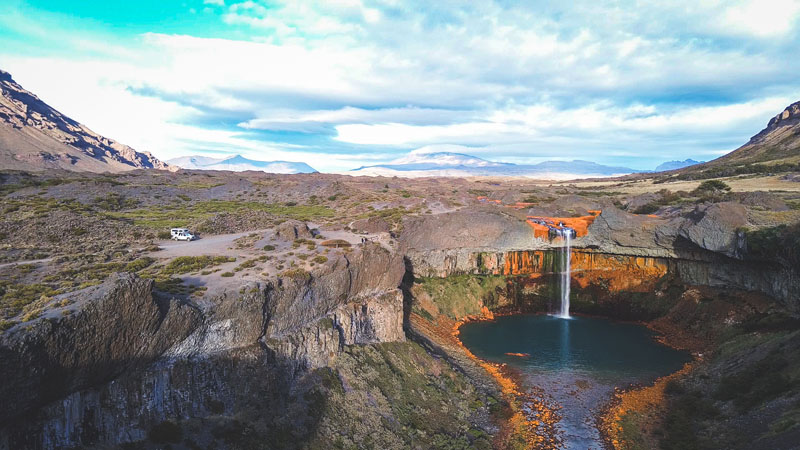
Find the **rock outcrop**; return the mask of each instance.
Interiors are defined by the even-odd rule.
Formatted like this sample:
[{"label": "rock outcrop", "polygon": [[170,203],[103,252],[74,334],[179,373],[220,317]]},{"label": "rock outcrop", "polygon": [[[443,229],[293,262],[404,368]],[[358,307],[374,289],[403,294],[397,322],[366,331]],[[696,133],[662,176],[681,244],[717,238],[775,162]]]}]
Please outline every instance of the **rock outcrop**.
[{"label": "rock outcrop", "polygon": [[275,235],[283,240],[292,241],[296,239],[309,239],[313,237],[312,233],[306,223],[295,220],[289,220],[276,227]]},{"label": "rock outcrop", "polygon": [[285,402],[296,380],[310,371],[331,365],[346,346],[403,341],[403,297],[398,287],[404,272],[403,259],[377,245],[366,245],[358,251],[336,257],[311,273],[294,273],[237,288],[197,305],[153,298],[151,281],[128,275],[113,276],[101,285],[72,297],[73,314],[40,318],[27,327],[21,323],[0,337],[0,357],[6,363],[0,369],[4,381],[0,395],[16,406],[1,411],[0,448],[46,448],[117,444],[145,440],[154,426],[167,420],[193,420],[225,413],[233,415],[264,406],[253,406],[253,397]]},{"label": "rock outcrop", "polygon": [[687,172],[695,172],[727,166],[766,163],[773,161],[777,163],[796,163],[800,144],[800,102],[795,102],[771,119],[765,128],[749,140],[746,144],[731,152],[721,157],[711,161],[686,168],[681,170]]},{"label": "rock outcrop", "polygon": [[53,312],[54,316],[39,319],[30,324],[28,329],[19,326],[0,336],[0,358],[4,363],[0,369],[0,375],[4,380],[0,389],[0,396],[15,408],[4,408],[0,413],[0,422],[4,422],[16,415],[26,412],[69,393],[108,381],[122,373],[140,368],[152,362],[170,347],[188,336],[200,322],[200,314],[194,309],[174,301],[154,299],[152,295],[152,281],[139,279],[129,274],[114,275],[102,285],[80,293],[70,300],[77,305],[74,313],[60,318],[60,311]]},{"label": "rock outcrop", "polygon": [[[747,211],[741,204],[726,202],[700,206],[688,216],[668,219],[626,213],[610,205],[605,205],[602,212],[589,227],[587,236],[574,239],[572,246],[573,283],[579,282],[584,288],[592,284],[602,285],[609,292],[638,291],[631,283],[642,277],[635,285],[652,287],[655,282],[672,278],[688,284],[756,291],[761,292],[783,303],[790,310],[800,312],[798,274],[791,268],[776,263],[749,261],[744,253],[746,246],[743,228],[747,223]],[[408,264],[416,275],[422,277],[444,277],[460,274],[491,274],[509,276],[539,276],[560,271],[559,265],[561,241],[538,238],[532,230],[524,232],[510,223],[524,220],[509,214],[491,216],[483,223],[480,216],[453,213],[451,217],[438,218],[427,224],[416,223],[410,230],[426,236],[400,236]],[[472,221],[474,229],[481,230],[471,239],[447,239],[448,235],[459,233],[466,220]],[[501,217],[508,231],[502,232],[495,225]],[[469,227],[464,226],[464,233],[468,234]],[[545,284],[553,280],[542,279]]]},{"label": "rock outcrop", "polygon": [[727,202],[696,206],[695,210],[679,228],[678,234],[703,249],[735,258],[740,257],[744,246],[744,236],[741,230],[747,223],[747,211],[743,205],[736,203]]},{"label": "rock outcrop", "polygon": [[364,219],[356,220],[350,224],[350,228],[358,232],[371,233],[388,233],[391,229],[390,224],[385,220],[379,217],[372,217]]}]

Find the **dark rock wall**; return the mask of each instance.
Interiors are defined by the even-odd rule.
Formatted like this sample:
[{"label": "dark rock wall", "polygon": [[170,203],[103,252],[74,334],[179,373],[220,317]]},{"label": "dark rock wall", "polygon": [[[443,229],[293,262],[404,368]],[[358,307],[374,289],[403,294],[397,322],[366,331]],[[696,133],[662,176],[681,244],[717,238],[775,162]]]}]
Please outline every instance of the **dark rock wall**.
[{"label": "dark rock wall", "polygon": [[[219,296],[203,306],[156,299],[151,294],[152,282],[121,274],[75,298],[76,312],[66,316],[52,314],[32,322],[29,329],[18,326],[0,337],[0,375],[4,376],[0,394],[8,406],[0,411],[0,449],[104,446],[145,440],[155,425],[165,421],[202,420],[225,415],[254,414],[273,424],[291,409],[287,403],[297,381],[312,370],[330,365],[348,345],[403,341],[403,298],[398,288],[404,273],[403,259],[375,244],[361,250],[340,258],[310,274],[251,284]],[[289,428],[303,430],[302,424],[286,424]]]}]

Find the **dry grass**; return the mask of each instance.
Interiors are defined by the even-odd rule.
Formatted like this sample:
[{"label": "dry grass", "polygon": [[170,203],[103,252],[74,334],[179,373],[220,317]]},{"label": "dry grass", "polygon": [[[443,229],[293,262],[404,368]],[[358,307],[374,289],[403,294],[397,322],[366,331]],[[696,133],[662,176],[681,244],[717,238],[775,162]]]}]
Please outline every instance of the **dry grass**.
[{"label": "dry grass", "polygon": [[[583,181],[554,183],[553,186],[572,186],[583,189],[611,190],[628,194],[639,194],[658,191],[665,188],[674,191],[691,191],[697,188],[703,180],[679,181],[675,182],[655,184],[653,179],[645,179],[641,180],[621,181],[616,180],[602,181]],[[735,177],[719,178],[732,187],[733,192],[770,191],[800,192],[800,183],[781,180],[781,176]]]}]

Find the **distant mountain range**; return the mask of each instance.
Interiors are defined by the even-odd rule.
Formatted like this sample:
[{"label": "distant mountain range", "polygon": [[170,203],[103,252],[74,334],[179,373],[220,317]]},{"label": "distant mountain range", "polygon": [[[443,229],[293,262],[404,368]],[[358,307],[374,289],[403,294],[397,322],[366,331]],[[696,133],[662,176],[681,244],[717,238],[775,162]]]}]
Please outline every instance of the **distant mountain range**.
[{"label": "distant mountain range", "polygon": [[38,171],[49,169],[63,169],[75,171],[106,172],[118,172],[142,168],[174,170],[178,169],[159,160],[147,152],[139,152],[128,146],[97,134],[85,126],[62,114],[16,83],[8,72],[0,70],[0,156],[0,168],[17,170]]},{"label": "distant mountain range", "polygon": [[259,171],[282,174],[313,173],[318,172],[313,168],[302,162],[276,161],[262,161],[249,159],[240,155],[236,155],[226,158],[216,158],[200,156],[186,156],[168,160],[168,163],[184,169],[204,170],[245,171]]},{"label": "distant mountain range", "polygon": [[616,176],[633,173],[642,172],[627,167],[607,166],[588,161],[577,160],[569,161],[550,161],[529,165],[490,161],[466,154],[450,152],[427,152],[423,149],[411,152],[408,156],[383,164],[360,167],[347,173],[351,175],[378,176],[424,177],[447,176],[518,176],[551,179],[567,179]]},{"label": "distant mountain range", "polygon": [[683,168],[702,163],[704,161],[698,161],[691,159],[687,159],[683,161],[671,161],[663,163],[657,166],[655,170],[657,172],[675,170]]}]

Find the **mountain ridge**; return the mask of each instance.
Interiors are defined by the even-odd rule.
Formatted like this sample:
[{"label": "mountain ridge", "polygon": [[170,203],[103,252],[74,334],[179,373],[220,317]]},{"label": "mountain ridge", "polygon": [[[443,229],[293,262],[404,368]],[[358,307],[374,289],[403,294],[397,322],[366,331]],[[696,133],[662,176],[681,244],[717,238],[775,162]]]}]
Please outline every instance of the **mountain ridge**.
[{"label": "mountain ridge", "polygon": [[564,179],[587,177],[603,177],[642,172],[627,167],[609,166],[583,160],[563,161],[546,161],[535,164],[520,164],[492,161],[462,153],[452,152],[437,152],[423,153],[414,150],[409,155],[387,163],[360,167],[346,173],[353,175],[399,176],[410,178],[432,176],[454,177],[459,176],[509,176],[540,177]]},{"label": "mountain ridge", "polygon": [[87,127],[56,110],[14,81],[10,73],[0,70],[0,137],[0,165],[5,169],[36,171],[51,169],[64,169],[74,171],[105,172],[119,172],[138,169],[178,170],[147,152],[139,152],[128,146],[95,133]]},{"label": "mountain ridge", "polygon": [[224,158],[218,158],[196,155],[192,155],[175,158],[166,161],[169,163],[184,169],[197,170],[259,171],[270,173],[288,174],[303,173],[314,173],[318,171],[304,162],[280,161],[265,161],[249,159],[238,154]]},{"label": "mountain ridge", "polygon": [[703,163],[703,161],[697,161],[688,157],[686,160],[680,161],[681,160],[668,161],[660,164],[656,167],[654,171],[657,172],[667,171],[680,169],[694,165]]},{"label": "mountain ridge", "polygon": [[715,171],[746,170],[745,166],[757,164],[769,166],[783,164],[795,165],[800,164],[800,101],[791,104],[778,114],[769,120],[766,127],[752,137],[742,146],[714,160],[688,168],[681,172],[688,173],[698,171]]}]

